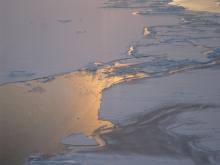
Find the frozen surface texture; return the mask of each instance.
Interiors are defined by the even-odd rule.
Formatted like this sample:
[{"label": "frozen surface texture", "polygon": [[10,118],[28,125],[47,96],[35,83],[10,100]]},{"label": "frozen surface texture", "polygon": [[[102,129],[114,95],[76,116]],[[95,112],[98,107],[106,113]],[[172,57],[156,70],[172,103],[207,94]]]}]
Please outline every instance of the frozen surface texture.
[{"label": "frozen surface texture", "polygon": [[[220,164],[220,75],[220,15],[206,6],[216,4],[216,11],[219,7],[217,1],[192,1],[182,0],[178,1],[158,0],[109,0],[101,1],[97,0],[67,1],[45,1],[40,14],[43,2],[21,0],[19,1],[0,2],[0,7],[5,15],[0,14],[0,19],[3,23],[3,35],[0,39],[1,46],[0,63],[0,113],[2,117],[0,120],[2,151],[4,165],[19,165],[23,163],[27,165],[116,165],[145,164],[154,165],[166,164],[177,165],[215,165]],[[5,10],[9,7],[19,13],[14,13]],[[51,7],[55,10],[46,10]]]}]

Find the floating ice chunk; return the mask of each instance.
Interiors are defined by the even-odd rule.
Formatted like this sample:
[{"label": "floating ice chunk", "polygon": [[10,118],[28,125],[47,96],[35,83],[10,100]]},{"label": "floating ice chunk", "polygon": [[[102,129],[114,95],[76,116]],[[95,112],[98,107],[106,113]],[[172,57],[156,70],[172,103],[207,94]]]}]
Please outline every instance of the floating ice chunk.
[{"label": "floating ice chunk", "polygon": [[128,55],[131,55],[129,56],[133,55],[134,51],[134,47],[132,46],[130,46],[128,50]]},{"label": "floating ice chunk", "polygon": [[131,13],[133,14],[131,15],[138,15],[140,13],[136,11],[135,11]]},{"label": "floating ice chunk", "polygon": [[144,27],[144,35],[145,37],[150,33],[147,27]]}]

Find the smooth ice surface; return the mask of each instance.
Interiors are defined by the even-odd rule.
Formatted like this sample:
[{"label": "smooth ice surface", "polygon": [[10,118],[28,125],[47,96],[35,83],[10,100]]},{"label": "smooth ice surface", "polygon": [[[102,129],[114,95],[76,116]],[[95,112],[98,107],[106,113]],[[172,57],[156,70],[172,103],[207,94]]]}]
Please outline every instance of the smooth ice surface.
[{"label": "smooth ice surface", "polygon": [[142,35],[142,31],[145,24],[142,18],[138,17],[131,18],[132,13],[121,10],[102,9],[104,1],[100,0],[66,0],[62,1],[58,0],[39,0],[35,1],[23,0],[12,0],[6,1],[4,0],[0,2],[0,79],[0,83],[36,78],[64,72],[76,70],[92,62],[106,62],[110,60],[120,58],[125,54],[127,49],[133,41],[137,39]]},{"label": "smooth ice surface", "polygon": [[218,105],[220,100],[220,89],[219,87],[220,77],[218,76],[220,73],[219,69],[211,69],[207,70],[201,70],[182,73],[168,77],[141,80],[137,80],[124,85],[114,87],[104,93],[101,108],[101,117],[109,119],[116,122],[116,123],[120,123],[127,118],[136,114],[140,113],[144,111],[149,111],[156,107],[165,106],[170,104],[185,103],[196,104],[201,103]]}]

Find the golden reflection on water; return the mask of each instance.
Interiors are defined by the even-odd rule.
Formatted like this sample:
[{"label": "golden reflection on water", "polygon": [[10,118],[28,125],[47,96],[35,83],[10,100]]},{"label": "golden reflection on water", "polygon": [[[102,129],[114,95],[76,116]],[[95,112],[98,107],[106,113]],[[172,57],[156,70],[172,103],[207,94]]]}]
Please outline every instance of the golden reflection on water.
[{"label": "golden reflection on water", "polygon": [[[126,74],[118,76],[107,76],[107,74],[115,69],[122,67],[126,67],[126,64],[121,64],[117,63],[113,66],[108,66],[98,70],[94,74],[86,71],[80,71],[57,76],[52,80],[44,83],[45,79],[40,79],[31,81],[8,84],[0,86],[0,113],[1,117],[0,121],[1,127],[0,145],[3,150],[3,162],[14,165],[19,164],[29,155],[34,152],[54,153],[60,151],[64,147],[60,144],[60,140],[66,136],[73,133],[81,133],[87,136],[95,136],[94,131],[101,127],[108,128],[113,126],[112,122],[99,119],[99,112],[102,94],[102,90],[111,86],[131,79],[144,77],[145,75],[141,73],[134,74],[132,75]],[[101,141],[97,138],[97,142]]]},{"label": "golden reflection on water", "polygon": [[220,13],[220,2],[216,0],[174,0],[169,4],[181,6],[185,8],[190,10],[201,11],[205,11],[217,13]]}]

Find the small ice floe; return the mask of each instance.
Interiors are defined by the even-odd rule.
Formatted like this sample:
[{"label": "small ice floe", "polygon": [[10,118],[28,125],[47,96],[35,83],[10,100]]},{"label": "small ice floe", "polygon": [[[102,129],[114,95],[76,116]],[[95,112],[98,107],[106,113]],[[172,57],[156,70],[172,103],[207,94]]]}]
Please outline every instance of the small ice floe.
[{"label": "small ice floe", "polygon": [[66,137],[62,139],[61,143],[65,145],[80,146],[96,146],[97,144],[96,140],[91,137],[83,135],[84,134],[73,134],[71,135]]},{"label": "small ice floe", "polygon": [[57,21],[63,24],[69,23],[73,20],[69,19],[58,19]]},{"label": "small ice floe", "polygon": [[145,37],[150,33],[147,27],[146,28],[145,26],[143,31],[145,32],[143,32]]},{"label": "small ice floe", "polygon": [[133,14],[131,15],[138,15],[140,13],[136,11],[135,11],[131,13]]},{"label": "small ice floe", "polygon": [[185,18],[181,18],[180,21],[183,23],[188,23],[188,22]]},{"label": "small ice floe", "polygon": [[133,46],[130,46],[128,50],[128,55],[130,56],[134,54],[134,50],[135,51]]}]

